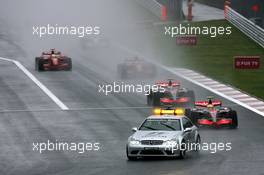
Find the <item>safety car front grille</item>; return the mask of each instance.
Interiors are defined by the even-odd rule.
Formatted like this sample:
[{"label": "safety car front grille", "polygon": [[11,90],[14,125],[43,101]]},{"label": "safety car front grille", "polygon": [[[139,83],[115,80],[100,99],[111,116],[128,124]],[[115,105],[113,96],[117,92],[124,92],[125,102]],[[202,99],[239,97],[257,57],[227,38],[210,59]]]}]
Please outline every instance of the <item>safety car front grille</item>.
[{"label": "safety car front grille", "polygon": [[163,141],[161,140],[142,140],[141,143],[143,145],[162,145],[163,143]]}]

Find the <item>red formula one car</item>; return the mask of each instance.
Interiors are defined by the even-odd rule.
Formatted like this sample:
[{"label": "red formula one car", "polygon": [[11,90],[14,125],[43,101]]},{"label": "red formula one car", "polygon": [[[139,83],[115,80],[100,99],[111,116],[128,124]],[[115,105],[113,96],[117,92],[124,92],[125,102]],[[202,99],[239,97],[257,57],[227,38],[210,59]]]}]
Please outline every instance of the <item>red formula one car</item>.
[{"label": "red formula one car", "polygon": [[118,76],[122,79],[141,78],[151,78],[155,76],[156,74],[156,67],[154,64],[147,61],[143,59],[137,57],[133,57],[133,58],[126,59],[123,63],[118,64],[117,69]]},{"label": "red formula one car", "polygon": [[168,79],[169,80],[155,82],[157,83],[155,84],[159,87],[158,91],[157,89],[152,89],[151,88],[150,93],[147,97],[147,101],[148,105],[153,106],[159,106],[168,105],[176,107],[181,107],[185,108],[187,107],[189,108],[194,106],[195,96],[194,91],[190,90],[189,89],[180,87],[180,83],[176,80]]},{"label": "red formula one car", "polygon": [[228,107],[222,107],[222,103],[218,100],[214,100],[212,97],[208,97],[208,101],[199,101],[195,102],[195,108],[191,109],[186,109],[185,114],[188,117],[193,121],[193,123],[199,126],[205,125],[206,126],[216,126],[214,127],[227,126],[233,129],[237,128],[238,124],[237,114],[236,111]]},{"label": "red formula one car", "polygon": [[72,67],[72,63],[71,58],[68,57],[61,54],[62,53],[54,49],[51,49],[51,50],[47,52],[43,52],[41,56],[35,58],[35,70],[39,71],[56,70],[62,70],[71,71]]}]

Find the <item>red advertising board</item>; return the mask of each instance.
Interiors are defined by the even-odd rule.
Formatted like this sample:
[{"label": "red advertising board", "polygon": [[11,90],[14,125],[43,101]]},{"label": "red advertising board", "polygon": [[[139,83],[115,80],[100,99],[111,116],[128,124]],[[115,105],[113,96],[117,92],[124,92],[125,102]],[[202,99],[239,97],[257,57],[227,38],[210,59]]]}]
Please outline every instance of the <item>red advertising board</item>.
[{"label": "red advertising board", "polygon": [[255,12],[258,12],[259,10],[259,6],[260,5],[256,4],[252,6],[251,5],[251,10]]},{"label": "red advertising board", "polygon": [[176,39],[176,44],[179,45],[196,45],[197,43],[197,36],[195,35],[185,35],[183,36],[177,36]]},{"label": "red advertising board", "polygon": [[258,56],[235,56],[234,59],[234,67],[237,69],[259,69],[260,67],[260,57]]}]

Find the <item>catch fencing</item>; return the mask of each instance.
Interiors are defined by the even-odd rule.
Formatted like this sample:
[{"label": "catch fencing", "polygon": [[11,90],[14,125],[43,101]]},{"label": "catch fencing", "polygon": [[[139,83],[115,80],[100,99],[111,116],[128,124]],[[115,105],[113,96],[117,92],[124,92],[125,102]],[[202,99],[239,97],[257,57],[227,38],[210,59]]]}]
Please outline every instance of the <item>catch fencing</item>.
[{"label": "catch fencing", "polygon": [[227,6],[225,10],[226,10],[226,19],[230,22],[245,34],[264,48],[264,29],[255,24],[251,21],[240,14],[234,10],[230,7]]}]

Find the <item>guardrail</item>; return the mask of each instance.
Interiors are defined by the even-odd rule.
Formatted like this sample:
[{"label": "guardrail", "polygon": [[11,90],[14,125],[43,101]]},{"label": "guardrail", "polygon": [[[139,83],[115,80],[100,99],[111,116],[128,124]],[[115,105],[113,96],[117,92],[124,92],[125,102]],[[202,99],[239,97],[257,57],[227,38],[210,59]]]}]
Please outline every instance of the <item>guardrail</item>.
[{"label": "guardrail", "polygon": [[227,6],[225,10],[226,10],[226,19],[230,22],[245,34],[264,48],[264,29],[263,29],[257,25],[234,10],[230,7]]},{"label": "guardrail", "polygon": [[136,0],[137,2],[145,8],[152,12],[154,14],[162,20],[166,20],[167,18],[167,12],[166,7],[155,0]]}]

